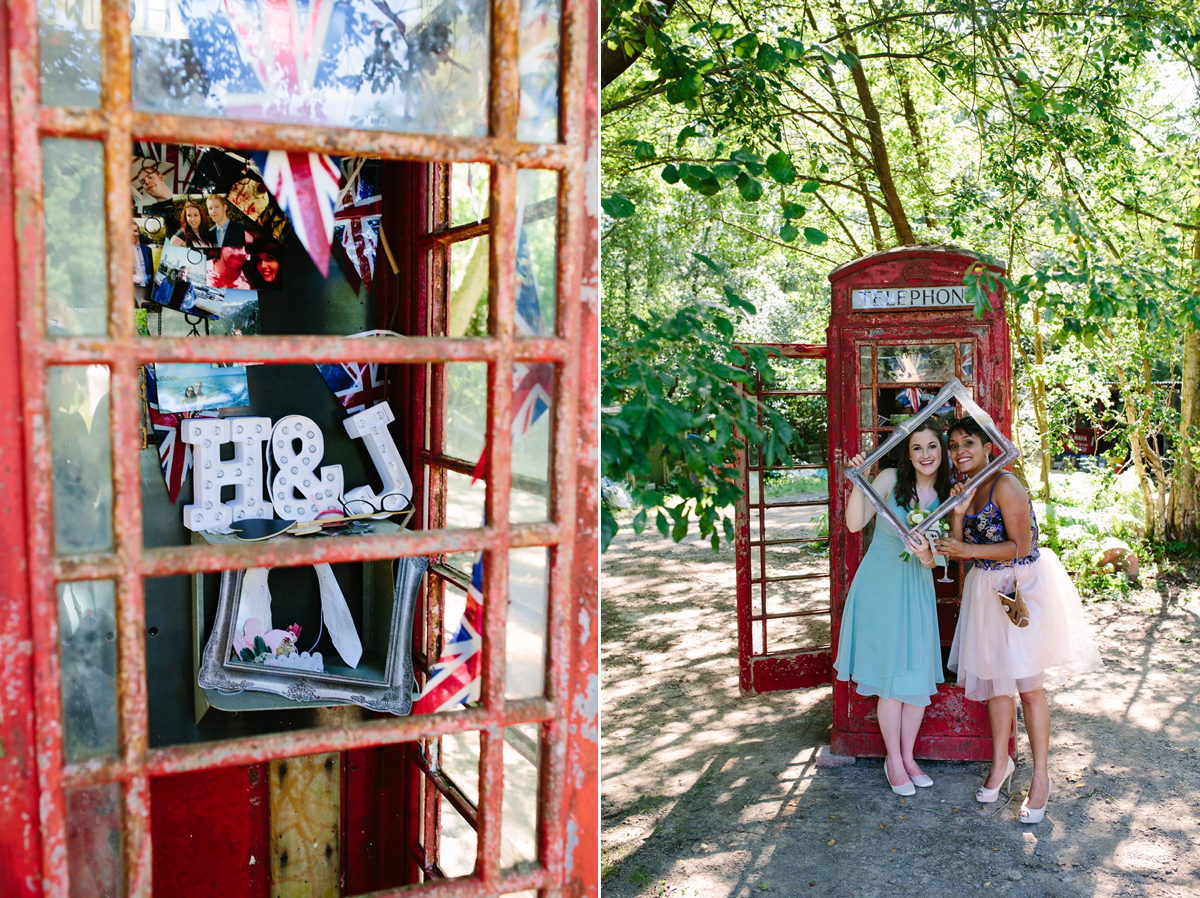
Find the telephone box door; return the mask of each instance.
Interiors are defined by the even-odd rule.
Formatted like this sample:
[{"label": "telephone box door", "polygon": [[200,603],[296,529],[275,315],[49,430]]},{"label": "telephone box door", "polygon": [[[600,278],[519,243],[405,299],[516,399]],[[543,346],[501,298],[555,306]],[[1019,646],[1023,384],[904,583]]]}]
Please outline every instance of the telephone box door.
[{"label": "telephone box door", "polygon": [[754,388],[760,401],[784,414],[796,433],[788,465],[767,465],[756,445],[738,453],[738,473],[744,493],[737,506],[735,546],[740,687],[744,693],[813,687],[830,683],[832,667],[829,590],[829,524],[828,425],[825,346],[789,344],[769,346],[777,355],[771,361],[777,380],[767,388],[758,377]]}]

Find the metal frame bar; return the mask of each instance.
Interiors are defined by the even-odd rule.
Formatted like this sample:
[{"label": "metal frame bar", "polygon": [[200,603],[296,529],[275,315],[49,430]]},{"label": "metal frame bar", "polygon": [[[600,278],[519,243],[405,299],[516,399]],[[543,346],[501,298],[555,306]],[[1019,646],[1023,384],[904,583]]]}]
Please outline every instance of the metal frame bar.
[{"label": "metal frame bar", "polygon": [[[138,113],[131,108],[132,51],[125,0],[102,0],[103,79],[99,109],[39,107],[38,10],[35,0],[12,0],[8,6],[10,32],[15,189],[25,444],[30,464],[25,499],[41,817],[42,888],[46,894],[68,894],[64,789],[118,782],[123,786],[124,865],[128,895],[150,895],[149,779],[153,776],[424,739],[466,730],[481,731],[479,842],[475,877],[425,885],[430,895],[490,895],[531,888],[554,896],[581,884],[568,856],[568,820],[593,826],[585,811],[596,800],[567,785],[568,754],[581,782],[596,783],[598,749],[590,731],[581,740],[568,724],[588,702],[576,672],[596,666],[572,625],[580,613],[595,609],[595,587],[575,543],[595,536],[594,512],[575,507],[586,471],[580,439],[595,438],[595,428],[579,421],[594,405],[595,373],[579,360],[596,358],[585,342],[596,324],[594,293],[582,302],[583,278],[595,290],[596,253],[578,249],[597,225],[587,190],[595,175],[596,88],[585,80],[595,69],[596,0],[563,0],[560,141],[546,146],[517,141],[520,0],[493,0],[489,138],[458,138]],[[400,341],[352,341],[334,337],[259,337],[197,341],[137,337],[127,262],[130,215],[127,163],[133,136],[150,141],[311,151],[437,162],[485,162],[491,166],[489,337],[470,339],[415,337]],[[489,442],[485,524],[481,528],[421,531],[317,543],[279,541],[268,546],[143,548],[137,454],[122,450],[138,443],[138,366],[147,361],[266,361],[283,364],[338,360],[349,357],[398,365],[475,361],[488,364]],[[482,705],[465,711],[155,750],[149,749],[142,578],[270,565],[279,566],[481,550],[485,553],[485,595]],[[109,335],[46,340],[43,260],[41,139],[47,137],[87,138],[103,143]],[[50,366],[104,364],[110,373],[114,540],[111,551],[55,556],[48,509],[54,503],[45,380]],[[56,583],[107,578],[116,584],[121,742],[117,756],[63,764]],[[520,168],[559,170],[556,335],[519,339],[513,332],[516,177]],[[555,366],[549,523],[510,524],[512,366],[516,360],[551,363]],[[509,549],[545,545],[550,555],[545,698],[508,701],[504,698],[506,605]],[[539,863],[515,872],[500,870],[504,729],[523,722],[540,726]],[[564,807],[566,793],[583,804],[584,818]],[[435,375],[430,387],[434,401],[444,389]],[[598,882],[584,879],[583,890],[598,890]]]}]

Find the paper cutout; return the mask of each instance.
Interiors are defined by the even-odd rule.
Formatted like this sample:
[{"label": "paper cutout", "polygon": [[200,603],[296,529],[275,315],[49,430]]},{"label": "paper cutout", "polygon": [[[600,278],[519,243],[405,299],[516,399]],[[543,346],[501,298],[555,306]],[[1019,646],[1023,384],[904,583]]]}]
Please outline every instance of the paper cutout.
[{"label": "paper cutout", "polygon": [[351,668],[356,668],[362,655],[362,646],[348,606],[328,563],[319,563],[313,566],[319,579],[321,604],[324,626],[343,661]]}]

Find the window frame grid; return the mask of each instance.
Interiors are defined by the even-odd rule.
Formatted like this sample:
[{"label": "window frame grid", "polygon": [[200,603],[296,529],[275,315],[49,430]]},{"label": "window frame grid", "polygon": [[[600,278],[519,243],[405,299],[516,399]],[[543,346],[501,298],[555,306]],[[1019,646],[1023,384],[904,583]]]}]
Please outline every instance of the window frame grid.
[{"label": "window frame grid", "polygon": [[[124,876],[129,896],[150,895],[149,777],[320,752],[405,742],[466,729],[481,730],[480,835],[475,878],[421,888],[427,894],[495,894],[531,888],[558,895],[564,883],[565,818],[545,787],[539,800],[540,863],[522,871],[499,872],[503,727],[524,722],[541,726],[542,783],[564,784],[571,650],[569,613],[581,593],[574,562],[576,466],[564,467],[575,445],[581,369],[572,356],[580,331],[578,264],[567,251],[588,221],[584,182],[593,130],[582,118],[594,3],[563,0],[559,144],[526,144],[515,140],[519,94],[516,66],[520,0],[492,0],[491,137],[456,138],[138,113],[131,106],[132,44],[124,0],[102,0],[102,83],[100,109],[40,107],[37,0],[15,0],[8,4],[16,200],[21,341],[20,363],[24,398],[29,571],[41,822],[42,882],[47,894],[68,894],[64,789],[119,781],[123,790]],[[482,361],[488,364],[490,453],[484,528],[354,538],[320,555],[329,562],[481,550],[485,553],[485,591],[503,596],[509,548],[540,545],[550,548],[546,699],[504,700],[504,602],[484,603],[483,706],[462,712],[364,723],[345,730],[324,729],[149,750],[142,578],[268,565],[310,564],[317,551],[311,546],[142,548],[138,456],[124,449],[138,444],[138,368],[143,362],[269,360],[280,364],[334,361],[348,357],[388,363]],[[486,162],[493,169],[489,279],[489,337],[470,340],[416,338],[389,346],[321,337],[210,339],[199,346],[186,340],[137,337],[126,260],[131,217],[126,169],[133,137],[152,141],[329,152],[391,159]],[[46,137],[93,139],[103,143],[109,328],[106,336],[48,340],[45,331],[41,142]],[[114,537],[112,551],[56,556],[44,509],[52,507],[52,462],[47,435],[46,373],[51,365],[100,364],[109,368]],[[113,579],[117,589],[120,748],[118,756],[63,765],[56,587],[60,581]],[[516,170],[525,167],[560,171],[556,336],[515,339],[512,331]],[[509,525],[512,362],[517,359],[555,363],[551,524]]]}]

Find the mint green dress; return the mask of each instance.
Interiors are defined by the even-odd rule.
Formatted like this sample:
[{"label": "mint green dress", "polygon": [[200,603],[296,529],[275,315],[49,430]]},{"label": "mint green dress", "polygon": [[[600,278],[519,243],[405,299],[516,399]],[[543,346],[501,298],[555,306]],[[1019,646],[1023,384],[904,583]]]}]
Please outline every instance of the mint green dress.
[{"label": "mint green dress", "polygon": [[[944,678],[938,632],[932,571],[923,567],[915,554],[906,562],[899,557],[907,548],[888,521],[878,514],[873,539],[855,574],[843,609],[835,669],[838,680],[852,680],[859,695],[895,699],[909,704],[926,706]],[[891,492],[885,500],[903,521],[908,511],[898,507]]]}]

